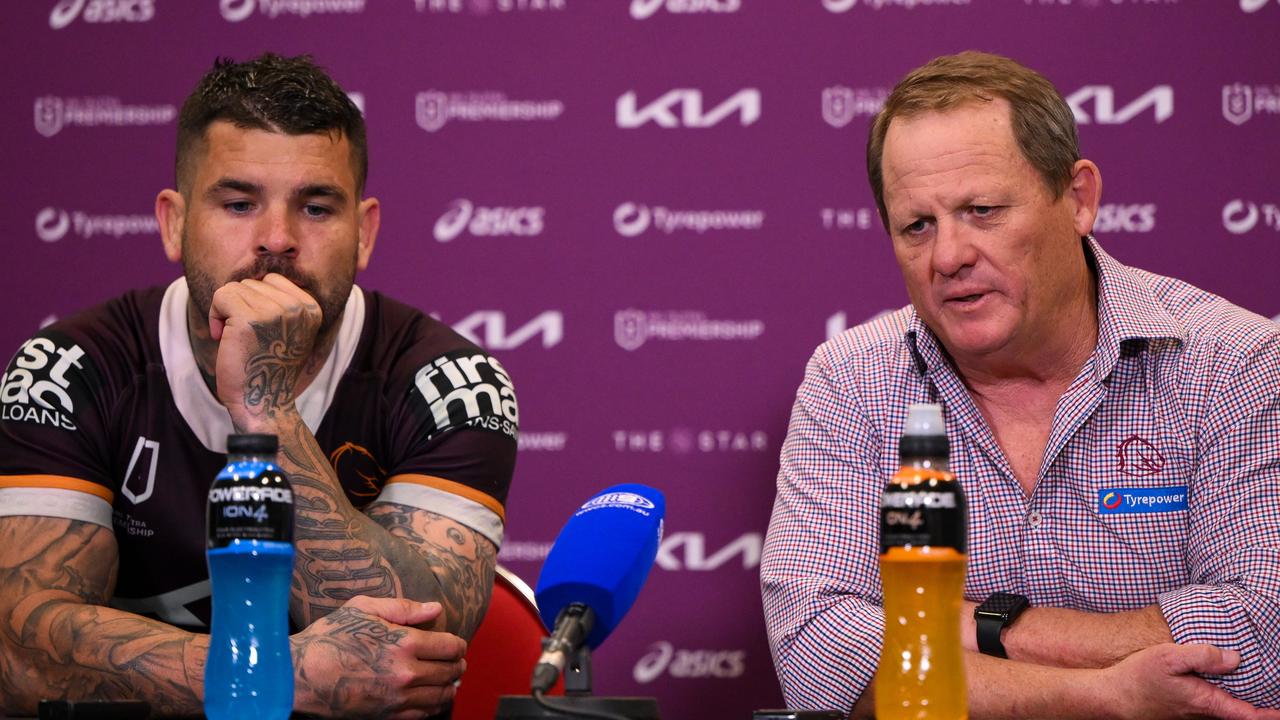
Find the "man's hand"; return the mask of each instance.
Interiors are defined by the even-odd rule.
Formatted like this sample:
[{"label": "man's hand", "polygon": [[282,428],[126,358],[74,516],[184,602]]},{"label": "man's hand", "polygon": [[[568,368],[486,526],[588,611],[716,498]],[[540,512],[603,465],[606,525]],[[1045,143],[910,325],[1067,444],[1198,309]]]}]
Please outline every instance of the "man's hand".
[{"label": "man's hand", "polygon": [[374,598],[358,596],[292,637],[296,680],[294,708],[298,710],[330,717],[418,718],[441,711],[455,696],[455,683],[465,670],[466,642],[452,634],[414,629],[410,626],[434,622],[442,612],[440,603],[422,603],[400,598]]},{"label": "man's hand", "polygon": [[247,431],[255,420],[272,416],[278,411],[292,411],[303,373],[315,371],[307,365],[313,358],[317,334],[322,322],[322,311],[313,297],[282,275],[270,273],[261,280],[249,279],[224,285],[214,293],[208,317],[211,338],[219,342],[215,373],[218,400],[229,412],[236,427]]},{"label": "man's hand", "polygon": [[1200,644],[1177,645],[1169,643],[1153,646],[1135,653],[1111,667],[1098,672],[1097,697],[1109,697],[1116,717],[1149,720],[1168,718],[1220,718],[1224,720],[1280,720],[1280,710],[1258,709],[1201,678],[1197,674],[1221,675],[1232,672],[1239,664],[1240,658],[1237,652]]}]

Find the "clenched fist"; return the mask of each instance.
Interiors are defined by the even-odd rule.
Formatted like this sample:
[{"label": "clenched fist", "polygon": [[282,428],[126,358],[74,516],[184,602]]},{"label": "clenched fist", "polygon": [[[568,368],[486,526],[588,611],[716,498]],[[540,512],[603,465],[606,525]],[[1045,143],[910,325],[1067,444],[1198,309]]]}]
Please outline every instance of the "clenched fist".
[{"label": "clenched fist", "polygon": [[321,358],[315,358],[317,334],[323,320],[321,308],[311,295],[280,274],[269,273],[260,280],[248,279],[226,284],[214,292],[208,318],[211,337],[219,343],[215,372],[218,400],[229,412],[236,427],[247,431],[257,420],[270,419],[280,412],[291,412],[301,383],[318,369]]}]

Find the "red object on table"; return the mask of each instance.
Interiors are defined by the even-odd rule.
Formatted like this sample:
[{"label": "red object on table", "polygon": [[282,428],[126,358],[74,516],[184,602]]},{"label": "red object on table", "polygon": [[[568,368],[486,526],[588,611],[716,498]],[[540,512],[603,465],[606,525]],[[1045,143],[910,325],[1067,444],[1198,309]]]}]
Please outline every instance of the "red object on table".
[{"label": "red object on table", "polygon": [[[538,613],[533,591],[518,577],[499,565],[495,577],[495,582],[489,609],[469,644],[466,656],[467,668],[454,701],[452,720],[492,720],[495,716],[499,697],[503,695],[529,695],[532,670],[541,652],[541,639],[547,635]],[[549,694],[563,695],[562,678]]]}]

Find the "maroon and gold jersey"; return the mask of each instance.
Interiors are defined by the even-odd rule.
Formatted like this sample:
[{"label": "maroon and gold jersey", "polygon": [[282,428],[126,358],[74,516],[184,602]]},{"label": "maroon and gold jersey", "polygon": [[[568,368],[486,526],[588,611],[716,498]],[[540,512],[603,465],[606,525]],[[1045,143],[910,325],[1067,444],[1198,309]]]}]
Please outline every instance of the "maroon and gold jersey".
[{"label": "maroon and gold jersey", "polygon": [[[64,517],[113,527],[121,560],[113,605],[189,628],[208,626],[209,588],[205,556],[205,507],[208,488],[225,461],[226,437],[233,431],[230,417],[205,384],[194,359],[186,329],[187,286],[181,279],[167,287],[132,292],[45,328],[21,346],[0,380],[0,514]],[[319,375],[297,398],[297,408],[330,460],[352,504],[360,509],[377,499],[429,510],[471,527],[501,545],[505,505],[516,456],[518,412],[511,380],[499,362],[440,322],[377,293],[355,287],[349,296],[333,348]]]}]

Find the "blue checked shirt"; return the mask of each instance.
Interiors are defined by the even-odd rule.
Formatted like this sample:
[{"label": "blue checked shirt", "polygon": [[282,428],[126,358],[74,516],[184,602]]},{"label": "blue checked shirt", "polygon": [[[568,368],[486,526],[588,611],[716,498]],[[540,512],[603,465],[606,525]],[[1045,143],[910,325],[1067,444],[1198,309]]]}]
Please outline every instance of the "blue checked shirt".
[{"label": "blue checked shirt", "polygon": [[1058,404],[1037,485],[1027,498],[988,426],[934,337],[910,306],[847,331],[819,347],[805,369],[782,450],[777,494],[761,567],[764,608],[776,669],[789,707],[849,709],[873,680],[882,640],[883,618],[878,561],[879,505],[882,487],[898,466],[897,446],[908,404],[941,402],[951,442],[951,466],[968,496],[970,552],[965,595],[976,600],[998,590],[1025,594],[1036,605],[1101,613],[1132,610],[1158,603],[1178,643],[1207,643],[1240,651],[1243,660],[1236,672],[1211,681],[1256,706],[1280,707],[1280,444],[1280,326],[1185,283],[1121,265],[1090,240],[1085,247],[1095,260],[1099,291],[1099,335],[1096,349]]}]

